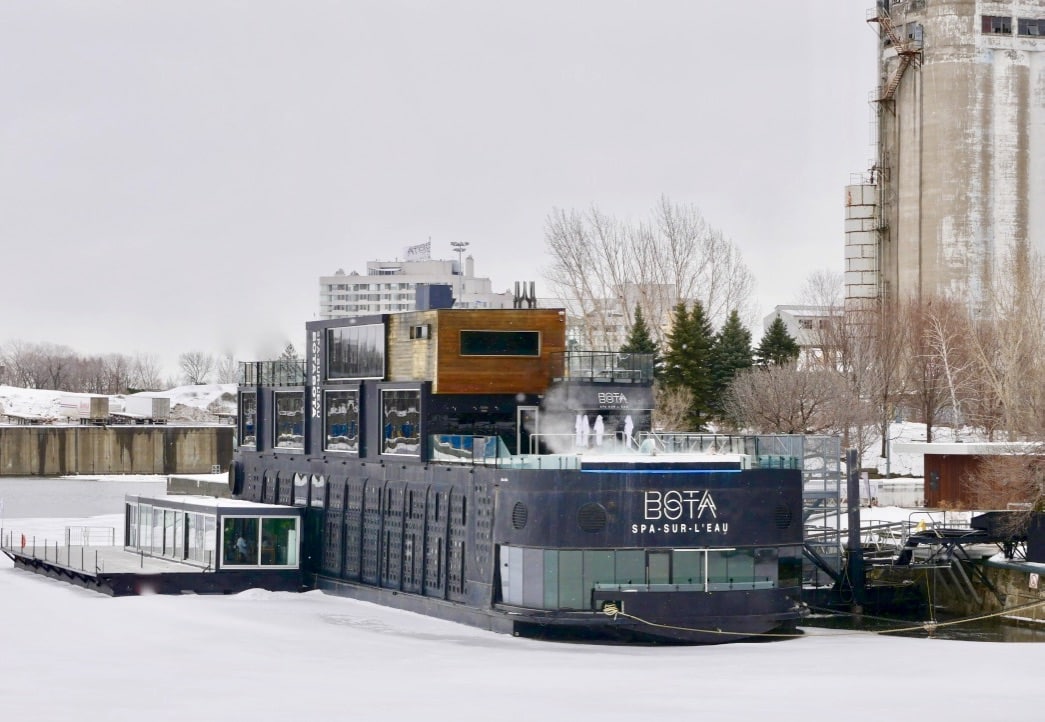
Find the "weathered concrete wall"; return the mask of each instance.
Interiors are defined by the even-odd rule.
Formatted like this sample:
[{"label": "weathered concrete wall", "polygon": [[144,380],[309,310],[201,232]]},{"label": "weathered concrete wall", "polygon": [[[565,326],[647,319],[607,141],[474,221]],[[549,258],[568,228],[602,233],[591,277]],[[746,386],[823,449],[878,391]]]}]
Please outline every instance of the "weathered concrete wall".
[{"label": "weathered concrete wall", "polygon": [[28,427],[20,426],[0,427],[0,476],[49,476],[69,474],[135,474],[209,473],[215,464],[225,468],[232,459],[234,428],[222,425],[193,427],[183,426],[110,426]]},{"label": "weathered concrete wall", "polygon": [[[964,301],[971,309],[988,312],[994,284],[1005,283],[1006,263],[1012,252],[1045,251],[1045,206],[1034,201],[1045,188],[1045,38],[1017,35],[1018,19],[1045,17],[1045,0],[929,0],[896,5],[891,19],[902,37],[917,23],[925,30],[920,65],[909,66],[891,101],[879,103],[879,176],[882,230],[880,264],[885,290],[896,298],[948,296]],[[894,48],[883,42],[880,47],[879,82],[887,86],[900,61]],[[1011,17],[1012,33],[983,33],[980,20],[984,15]]]},{"label": "weathered concrete wall", "polygon": [[[975,597],[954,584],[950,572],[946,569],[928,573],[938,575],[930,580],[927,576],[923,581],[929,584],[929,596],[933,604],[962,616],[976,616],[999,613],[1007,617],[1045,624],[1045,577],[1041,578],[1039,583],[1031,578],[1037,565],[978,562],[980,567],[994,591],[984,583],[977,575],[967,572],[975,592]],[[1038,605],[1024,609],[1029,605]]]}]

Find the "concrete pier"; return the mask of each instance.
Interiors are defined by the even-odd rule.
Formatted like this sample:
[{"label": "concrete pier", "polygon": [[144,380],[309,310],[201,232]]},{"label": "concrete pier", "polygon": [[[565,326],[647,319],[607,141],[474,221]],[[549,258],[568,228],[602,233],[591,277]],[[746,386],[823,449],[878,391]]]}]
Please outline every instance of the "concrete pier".
[{"label": "concrete pier", "polygon": [[216,465],[226,469],[232,458],[235,428],[227,425],[189,426],[0,426],[0,476],[55,476],[71,474],[210,474]]}]

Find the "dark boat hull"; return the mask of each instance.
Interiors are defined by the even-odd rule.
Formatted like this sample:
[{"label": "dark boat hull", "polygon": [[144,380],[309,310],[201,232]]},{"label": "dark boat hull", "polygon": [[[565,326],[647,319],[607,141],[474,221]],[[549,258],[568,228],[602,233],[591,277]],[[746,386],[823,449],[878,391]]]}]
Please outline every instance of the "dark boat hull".
[{"label": "dark boat hull", "polygon": [[[778,573],[777,561],[762,569],[768,580],[755,582],[748,578],[678,579],[681,564],[668,555],[733,554],[745,559],[758,555],[783,561],[784,549],[800,557],[801,475],[790,470],[689,469],[537,471],[454,465],[372,464],[350,459],[338,464],[259,454],[242,460],[246,477],[261,482],[244,486],[243,497],[256,501],[308,505],[302,553],[307,578],[320,590],[500,632],[524,636],[627,640],[662,643],[717,644],[777,633],[801,616],[800,588]],[[567,602],[565,588],[572,583],[566,564],[605,560],[603,565],[641,557],[640,579],[586,577]],[[654,556],[663,561],[674,578],[653,579]]]}]

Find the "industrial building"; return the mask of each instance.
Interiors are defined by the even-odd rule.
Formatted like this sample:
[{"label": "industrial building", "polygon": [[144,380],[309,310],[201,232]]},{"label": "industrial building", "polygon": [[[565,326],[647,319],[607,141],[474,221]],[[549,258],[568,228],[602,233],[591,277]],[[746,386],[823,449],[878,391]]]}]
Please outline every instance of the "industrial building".
[{"label": "industrial building", "polygon": [[1022,264],[1045,247],[1045,204],[1031,202],[1045,192],[1045,0],[878,0],[866,19],[878,35],[878,82],[871,99],[876,110],[877,155],[866,176],[846,189],[846,304],[849,309],[866,307],[883,298],[922,299],[945,296],[965,301],[973,314],[990,316],[993,291],[1005,282],[1008,263]]}]

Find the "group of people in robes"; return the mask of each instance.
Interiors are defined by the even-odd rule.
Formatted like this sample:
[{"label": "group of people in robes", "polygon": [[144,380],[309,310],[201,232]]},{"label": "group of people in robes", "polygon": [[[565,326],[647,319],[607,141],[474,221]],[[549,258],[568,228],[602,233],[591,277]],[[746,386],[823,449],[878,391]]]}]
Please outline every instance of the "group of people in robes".
[{"label": "group of people in robes", "polygon": [[[591,422],[587,414],[578,414],[576,418],[576,434],[575,445],[581,448],[600,447],[604,444],[605,430],[605,423],[602,414],[595,415],[594,422]],[[634,424],[631,415],[626,415],[623,426],[623,443],[630,448],[633,443]]]}]

